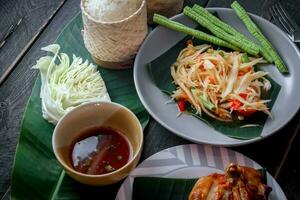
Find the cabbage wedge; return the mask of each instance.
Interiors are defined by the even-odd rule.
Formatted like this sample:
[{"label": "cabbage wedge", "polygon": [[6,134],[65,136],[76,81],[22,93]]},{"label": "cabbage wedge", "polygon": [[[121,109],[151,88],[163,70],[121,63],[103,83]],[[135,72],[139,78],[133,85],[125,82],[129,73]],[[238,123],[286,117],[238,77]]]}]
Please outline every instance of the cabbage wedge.
[{"label": "cabbage wedge", "polygon": [[88,60],[84,61],[82,58],[74,56],[71,64],[70,59],[66,53],[59,53],[61,47],[57,44],[52,44],[41,49],[53,55],[52,56],[48,55],[40,58],[33,67],[35,69],[39,69],[41,76],[41,89],[40,96],[42,104],[42,108],[43,118],[47,120],[51,123],[55,124],[67,113],[74,108],[84,103],[98,101],[111,101],[104,82],[98,70],[96,65],[88,62]]}]

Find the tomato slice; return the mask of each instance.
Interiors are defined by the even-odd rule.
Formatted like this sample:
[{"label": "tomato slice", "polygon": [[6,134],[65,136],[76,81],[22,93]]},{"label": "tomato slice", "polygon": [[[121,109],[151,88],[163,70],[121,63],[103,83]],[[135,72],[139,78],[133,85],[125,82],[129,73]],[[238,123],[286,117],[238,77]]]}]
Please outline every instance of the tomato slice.
[{"label": "tomato slice", "polygon": [[238,113],[245,117],[248,117],[255,113],[257,111],[254,109],[245,109],[237,111],[240,112]]},{"label": "tomato slice", "polygon": [[239,96],[246,100],[246,99],[248,95],[245,93],[240,93]]},{"label": "tomato slice", "polygon": [[234,99],[231,103],[231,110],[239,110],[240,107],[243,106],[243,103],[236,99]]},{"label": "tomato slice", "polygon": [[182,99],[177,102],[178,107],[181,112],[185,111],[185,108],[186,100]]}]

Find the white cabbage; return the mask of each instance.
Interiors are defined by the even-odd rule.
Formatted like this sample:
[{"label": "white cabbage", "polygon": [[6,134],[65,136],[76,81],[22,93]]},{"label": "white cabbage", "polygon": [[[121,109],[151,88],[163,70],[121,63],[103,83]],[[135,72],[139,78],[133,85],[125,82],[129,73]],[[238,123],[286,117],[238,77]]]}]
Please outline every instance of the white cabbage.
[{"label": "white cabbage", "polygon": [[41,87],[40,96],[42,104],[42,109],[43,117],[51,123],[55,124],[68,112],[74,108],[84,103],[98,101],[110,101],[105,84],[96,66],[87,61],[83,62],[82,58],[73,55],[73,60],[71,64],[68,55],[64,53],[59,53],[60,47],[58,44],[53,44],[41,49],[54,54],[50,56],[41,57],[33,68],[40,70],[41,78]]}]

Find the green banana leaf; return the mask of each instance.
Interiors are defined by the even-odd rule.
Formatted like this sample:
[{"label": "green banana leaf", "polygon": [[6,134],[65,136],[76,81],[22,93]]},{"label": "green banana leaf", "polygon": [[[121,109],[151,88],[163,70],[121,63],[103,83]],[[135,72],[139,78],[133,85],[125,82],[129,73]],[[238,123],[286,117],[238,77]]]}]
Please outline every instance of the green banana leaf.
[{"label": "green banana leaf", "polygon": [[[249,117],[246,117],[245,120],[235,120],[231,123],[227,123],[216,120],[206,115],[205,113],[201,116],[197,115],[195,110],[188,104],[186,113],[192,115],[221,133],[229,137],[246,140],[258,137],[260,137],[264,125],[268,117],[267,115],[261,112],[257,112]],[[160,90],[166,94],[171,95],[176,88],[172,81],[173,81],[170,72],[170,67],[176,60],[178,55],[182,49],[186,47],[186,40],[192,40],[194,45],[204,44],[205,42],[199,40],[188,36],[182,40],[172,47],[167,51],[152,61],[148,65],[148,70],[153,80]],[[269,99],[272,101],[268,103],[268,106],[271,110],[274,103],[282,87],[269,77],[265,77],[271,82],[272,88],[267,92],[262,93],[262,99]],[[259,126],[243,128],[240,127],[247,124],[258,124]],[[229,49],[221,48],[226,51],[230,51]],[[201,30],[207,32],[206,29],[201,28]],[[259,70],[263,70],[262,66]],[[215,49],[221,47],[214,47]],[[177,119],[180,120],[180,117]],[[196,28],[199,29],[200,27]]]},{"label": "green banana leaf", "polygon": [[[154,200],[152,199],[159,200],[187,200],[190,192],[198,179],[186,179],[172,178],[150,177],[137,177],[134,179],[132,195],[132,200]],[[262,181],[267,185],[266,170],[264,169],[260,169],[262,176]]]},{"label": "green banana leaf", "polygon": [[[116,190],[118,184],[114,187],[94,187],[86,186],[76,182],[66,174],[56,159],[52,149],[51,139],[54,126],[43,119],[41,109],[41,102],[39,97],[41,84],[40,77],[38,77],[35,84],[30,98],[27,105],[22,124],[20,136],[15,158],[12,178],[11,199],[28,199],[32,200],[37,199],[82,199],[102,195],[111,190]],[[133,69],[118,71],[99,69],[105,82],[112,101],[119,103],[127,107],[134,112],[139,119],[144,128],[147,124],[150,117],[142,105],[137,95],[133,80]],[[85,48],[83,42],[81,35],[82,24],[81,13],[79,13],[65,28],[59,36],[56,42],[62,47],[61,52],[67,53],[70,58],[74,54],[88,60],[93,61]],[[116,191],[110,193],[114,194]]]},{"label": "green banana leaf", "polygon": [[148,177],[136,177],[134,180],[132,193],[133,197],[132,200],[154,200],[152,199],[159,200],[187,200],[190,192],[192,189],[197,180],[198,179],[180,179],[170,178]]}]

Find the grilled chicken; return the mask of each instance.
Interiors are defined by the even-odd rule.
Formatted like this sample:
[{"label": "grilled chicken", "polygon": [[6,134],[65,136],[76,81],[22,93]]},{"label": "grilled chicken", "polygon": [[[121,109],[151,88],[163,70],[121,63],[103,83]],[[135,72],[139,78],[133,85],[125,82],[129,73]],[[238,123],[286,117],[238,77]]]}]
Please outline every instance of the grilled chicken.
[{"label": "grilled chicken", "polygon": [[229,165],[225,171],[225,174],[221,174],[215,173],[201,178],[197,181],[189,195],[189,200],[267,200],[272,188],[262,183],[262,176],[260,172],[254,169],[249,167],[241,166],[233,163]]}]

